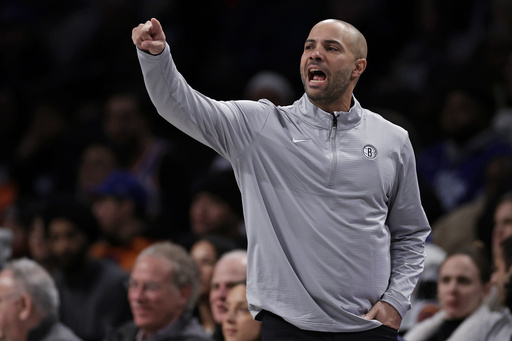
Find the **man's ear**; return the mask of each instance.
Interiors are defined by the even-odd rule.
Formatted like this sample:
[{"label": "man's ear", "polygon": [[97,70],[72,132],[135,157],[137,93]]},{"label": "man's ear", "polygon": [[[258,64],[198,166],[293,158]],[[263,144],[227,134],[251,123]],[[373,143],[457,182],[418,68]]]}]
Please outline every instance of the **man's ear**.
[{"label": "man's ear", "polygon": [[19,297],[21,307],[18,316],[20,320],[25,321],[31,316],[34,308],[34,306],[31,298],[26,292]]},{"label": "man's ear", "polygon": [[366,59],[362,58],[356,60],[354,66],[355,66],[353,71],[352,72],[352,77],[354,78],[359,78],[366,68],[367,63]]}]

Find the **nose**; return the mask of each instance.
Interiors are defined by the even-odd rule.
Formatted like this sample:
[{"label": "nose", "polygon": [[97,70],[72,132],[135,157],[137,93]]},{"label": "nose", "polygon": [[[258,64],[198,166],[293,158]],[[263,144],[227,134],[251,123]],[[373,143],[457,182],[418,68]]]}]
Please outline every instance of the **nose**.
[{"label": "nose", "polygon": [[234,313],[234,309],[230,308],[228,308],[225,316],[226,322],[233,324],[235,319],[234,318],[235,314]]},{"label": "nose", "polygon": [[458,285],[457,285],[456,281],[450,281],[447,285],[447,291],[451,293],[453,293],[458,289]]},{"label": "nose", "polygon": [[320,61],[324,60],[323,59],[323,56],[319,50],[317,49],[315,49],[315,50],[311,52],[310,57],[311,60]]}]

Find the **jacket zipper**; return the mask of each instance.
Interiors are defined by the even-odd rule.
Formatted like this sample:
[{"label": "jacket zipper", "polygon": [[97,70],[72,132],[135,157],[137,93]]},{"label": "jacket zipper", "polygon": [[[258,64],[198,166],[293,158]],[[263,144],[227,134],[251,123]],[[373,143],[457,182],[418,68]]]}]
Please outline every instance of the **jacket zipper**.
[{"label": "jacket zipper", "polygon": [[329,138],[331,145],[332,161],[329,180],[328,186],[331,188],[334,187],[334,183],[335,179],[337,162],[336,138],[337,125],[338,119],[336,115],[337,114],[333,114],[333,123],[329,134]]}]

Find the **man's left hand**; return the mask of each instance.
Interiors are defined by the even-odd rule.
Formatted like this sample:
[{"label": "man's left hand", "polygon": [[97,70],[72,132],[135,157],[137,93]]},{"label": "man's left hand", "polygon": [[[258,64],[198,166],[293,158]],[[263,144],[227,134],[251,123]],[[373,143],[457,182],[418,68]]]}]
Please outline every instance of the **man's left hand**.
[{"label": "man's left hand", "polygon": [[376,320],[387,326],[399,330],[402,319],[398,312],[393,306],[388,303],[380,301],[374,305],[368,313],[362,317],[368,320]]}]

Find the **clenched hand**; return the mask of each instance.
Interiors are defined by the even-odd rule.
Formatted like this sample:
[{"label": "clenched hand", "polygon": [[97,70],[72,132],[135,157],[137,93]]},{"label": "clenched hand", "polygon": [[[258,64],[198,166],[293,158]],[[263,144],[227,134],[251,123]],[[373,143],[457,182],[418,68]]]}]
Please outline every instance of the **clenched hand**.
[{"label": "clenched hand", "polygon": [[165,46],[165,35],[163,31],[162,27],[160,23],[157,19],[153,18],[152,19],[143,24],[140,24],[132,30],[132,40],[136,47],[144,51],[146,51],[154,55],[160,54],[164,50]]}]

